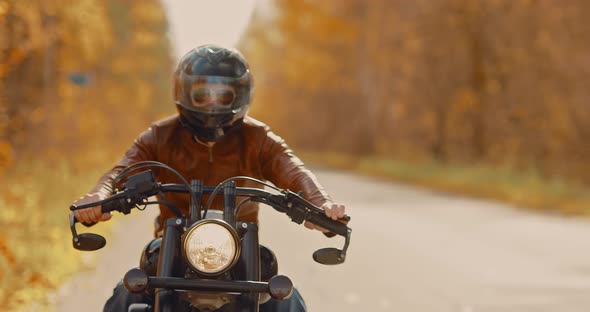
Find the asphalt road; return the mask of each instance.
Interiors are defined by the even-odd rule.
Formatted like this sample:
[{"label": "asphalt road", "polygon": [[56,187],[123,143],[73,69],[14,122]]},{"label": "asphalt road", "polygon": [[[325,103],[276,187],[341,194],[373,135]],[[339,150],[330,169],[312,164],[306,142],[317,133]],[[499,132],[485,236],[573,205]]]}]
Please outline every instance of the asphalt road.
[{"label": "asphalt road", "polygon": [[[504,312],[549,311],[570,312],[590,310],[590,221],[537,214],[496,203],[464,198],[336,172],[317,170],[318,177],[335,199],[345,204],[352,219],[353,236],[346,263],[338,266],[325,266],[315,263],[311,257],[314,250],[327,246],[342,247],[342,238],[326,238],[318,232],[308,230],[291,222],[284,216],[267,207],[261,207],[261,241],[275,252],[279,260],[279,271],[292,279],[303,295],[310,311],[365,311]],[[96,269],[78,274],[52,297],[57,311],[101,311],[103,302],[110,296],[112,288],[128,269],[137,265],[140,250],[150,237],[154,210],[119,218],[112,239],[103,250],[95,252],[93,256],[98,265]]]}]

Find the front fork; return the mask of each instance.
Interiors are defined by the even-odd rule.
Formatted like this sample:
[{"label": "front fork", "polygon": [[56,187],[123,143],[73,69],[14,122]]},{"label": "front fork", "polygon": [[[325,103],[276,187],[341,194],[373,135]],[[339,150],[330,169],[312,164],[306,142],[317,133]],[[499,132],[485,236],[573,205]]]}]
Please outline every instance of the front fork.
[{"label": "front fork", "polygon": [[[182,219],[168,219],[165,226],[158,263],[157,272],[157,277],[174,277],[174,270],[180,262],[180,232],[178,228],[182,223]],[[165,312],[174,312],[178,300],[174,293],[174,290],[161,288],[157,288],[155,291],[155,307],[154,311]]]},{"label": "front fork", "polygon": [[[240,258],[238,264],[242,266],[242,272],[245,272],[244,280],[251,281],[261,281],[260,266],[260,252],[258,232],[258,227],[256,223],[248,222],[238,222],[237,224],[238,228],[243,235],[242,242],[242,248]],[[252,311],[259,312],[259,306],[260,294],[258,293],[240,294],[238,302],[239,311],[249,312]]]}]

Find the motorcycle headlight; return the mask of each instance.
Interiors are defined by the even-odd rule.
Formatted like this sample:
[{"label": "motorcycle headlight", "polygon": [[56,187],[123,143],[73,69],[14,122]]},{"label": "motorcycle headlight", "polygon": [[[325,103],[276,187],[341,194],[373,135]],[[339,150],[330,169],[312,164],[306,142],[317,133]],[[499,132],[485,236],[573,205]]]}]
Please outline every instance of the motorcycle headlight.
[{"label": "motorcycle headlight", "polygon": [[188,230],[183,243],[185,257],[189,265],[196,271],[205,275],[218,275],[228,270],[236,263],[239,256],[239,241],[237,233],[229,224],[224,221],[215,219],[206,219],[196,223]]}]

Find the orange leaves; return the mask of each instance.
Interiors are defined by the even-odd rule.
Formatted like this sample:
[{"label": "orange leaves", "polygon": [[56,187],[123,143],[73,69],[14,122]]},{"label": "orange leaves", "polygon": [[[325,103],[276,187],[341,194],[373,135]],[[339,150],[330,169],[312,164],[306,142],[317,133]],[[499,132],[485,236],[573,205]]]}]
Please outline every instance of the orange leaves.
[{"label": "orange leaves", "polygon": [[35,271],[33,272],[32,272],[29,278],[28,282],[30,286],[52,287],[54,286],[43,274]]},{"label": "orange leaves", "polygon": [[[8,269],[13,269],[16,263],[16,258],[12,251],[9,248],[5,237],[1,236],[0,237],[0,258],[1,256],[5,260],[8,265]],[[2,272],[0,272],[0,279],[2,279]]]},{"label": "orange leaves", "polygon": [[464,88],[457,91],[457,94],[451,106],[452,113],[456,113],[461,115],[467,112],[478,109],[479,103],[479,95],[477,94],[471,89]]},{"label": "orange leaves", "polygon": [[0,18],[4,17],[9,11],[10,8],[10,4],[8,2],[4,1],[0,1]]},{"label": "orange leaves", "polygon": [[[152,79],[169,73],[170,60],[165,38],[166,30],[138,24],[130,33],[140,32],[155,38],[150,49],[140,49],[138,45],[115,41],[111,28],[113,21],[106,5],[115,1],[78,0],[74,1],[50,1],[16,1],[12,13],[20,24],[6,24],[0,19],[0,45],[5,43],[13,52],[5,54],[0,53],[0,73],[5,75],[0,82],[0,173],[10,167],[10,183],[15,189],[23,188],[28,196],[15,196],[13,190],[0,189],[0,229],[11,237],[11,242],[0,240],[0,267],[3,271],[0,281],[0,310],[4,310],[4,299],[11,300],[13,294],[54,286],[55,282],[76,269],[75,258],[67,239],[66,203],[70,202],[88,190],[96,180],[100,172],[112,165],[131,143],[133,138],[152,121],[151,110],[170,99],[169,81]],[[109,69],[114,60],[130,65],[123,71],[114,73]],[[88,77],[87,83],[77,85],[70,75],[78,72]],[[18,219],[19,213],[26,214],[34,227],[44,224],[43,232]],[[129,15],[118,15],[124,21],[131,19]],[[57,233],[54,238],[47,236],[48,231]],[[138,63],[148,57],[152,63]],[[43,21],[52,27],[40,28]],[[71,172],[85,172],[82,177]],[[12,270],[7,263],[20,269]],[[25,267],[30,270],[15,273]],[[49,37],[54,36],[52,40],[39,39]],[[135,94],[143,94],[139,100]]]},{"label": "orange leaves", "polygon": [[136,19],[138,23],[145,24],[152,24],[161,25],[166,23],[166,17],[165,12],[162,8],[160,2],[148,1],[141,1],[133,4],[132,13]]},{"label": "orange leaves", "polygon": [[[67,204],[87,191],[101,174],[116,162],[140,131],[144,130],[156,117],[154,113],[173,112],[170,82],[165,77],[172,71],[164,25],[153,24],[163,17],[159,1],[114,1],[80,0],[0,1],[0,168],[1,182],[10,181],[0,192],[0,301],[0,310],[4,311],[43,297],[46,289],[54,286],[79,267],[79,255],[70,247],[67,223]],[[132,25],[127,31],[129,40],[121,40],[113,31],[115,24]],[[113,6],[148,6],[150,10],[125,10],[112,15]],[[11,3],[9,17],[15,23],[6,23],[5,3]],[[74,74],[84,81],[73,79]]]},{"label": "orange leaves", "polygon": [[108,15],[107,9],[102,1],[88,0],[80,0],[78,1],[72,1],[66,6],[61,7],[57,13],[60,18],[59,37],[64,38],[63,42],[67,47],[75,52],[73,56],[78,66],[92,64],[99,62],[104,58],[112,47],[113,43],[113,35],[111,32],[111,22]]},{"label": "orange leaves", "polygon": [[[258,32],[251,31],[243,45],[253,53],[249,57],[258,77],[263,77],[266,84],[259,87],[253,112],[262,116],[284,136],[308,148],[319,148],[326,145],[339,150],[354,150],[354,146],[370,147],[365,153],[389,151],[395,156],[402,150],[421,151],[424,157],[437,157],[438,153],[453,161],[479,161],[538,167],[540,171],[590,181],[590,172],[575,168],[583,168],[590,158],[589,138],[590,93],[583,83],[590,79],[590,33],[584,12],[590,10],[590,4],[581,0],[562,2],[519,0],[472,1],[468,0],[418,1],[386,0],[323,0],[299,1],[281,0],[277,6],[280,10],[275,23],[256,20]],[[298,129],[289,120],[309,120]],[[273,29],[272,37],[263,29]],[[283,105],[275,105],[278,98]]]},{"label": "orange leaves", "polygon": [[[12,152],[0,155],[13,154],[27,158],[34,155],[52,155],[65,158],[63,151],[74,147],[80,150],[102,146],[111,154],[117,149],[124,150],[134,136],[150,122],[152,112],[163,112],[162,103],[170,103],[170,81],[159,78],[171,73],[165,23],[157,24],[164,16],[160,2],[155,0],[135,3],[116,3],[92,0],[52,0],[32,3],[16,2],[10,9],[11,18],[19,23],[12,24],[0,23],[0,44],[7,44],[10,53],[0,53],[0,77],[7,77],[0,87],[1,104],[7,103],[1,113],[2,121],[0,137],[11,145]],[[124,29],[132,40],[119,41],[119,35],[112,32],[115,24],[133,25]],[[83,84],[77,84],[71,78],[73,72],[90,78]],[[108,5],[129,8],[111,16],[113,9]],[[117,124],[118,135],[113,135],[112,124]],[[173,111],[173,105],[169,105],[168,113]],[[32,145],[26,142],[40,142]],[[10,133],[11,137],[3,138]]]},{"label": "orange leaves", "polygon": [[[15,268],[16,262],[16,257],[9,248],[4,237],[0,234],[0,281],[6,279],[9,272]],[[2,297],[0,293],[0,308],[2,305]]]},{"label": "orange leaves", "polygon": [[152,33],[146,32],[143,32],[136,34],[133,39],[135,44],[142,47],[146,48],[150,48],[154,46],[156,46],[160,44],[162,39],[160,35]]},{"label": "orange leaves", "polygon": [[5,61],[0,59],[0,78],[6,76],[11,69],[20,64],[23,60],[25,56],[25,52],[23,48],[19,47],[16,47],[9,50],[7,54],[8,56]]},{"label": "orange leaves", "polygon": [[0,140],[0,174],[1,174],[7,169],[11,167],[14,163],[14,159],[13,150],[11,145],[9,142]]}]

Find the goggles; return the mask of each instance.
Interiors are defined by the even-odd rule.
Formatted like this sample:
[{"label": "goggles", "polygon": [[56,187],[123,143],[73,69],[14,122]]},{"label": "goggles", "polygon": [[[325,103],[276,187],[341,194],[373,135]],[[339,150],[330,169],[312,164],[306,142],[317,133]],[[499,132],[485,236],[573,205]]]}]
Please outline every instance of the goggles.
[{"label": "goggles", "polygon": [[191,98],[193,106],[197,108],[204,108],[213,104],[225,108],[230,107],[236,99],[236,94],[234,90],[230,88],[223,87],[213,88],[200,87],[192,90],[191,93]]}]

